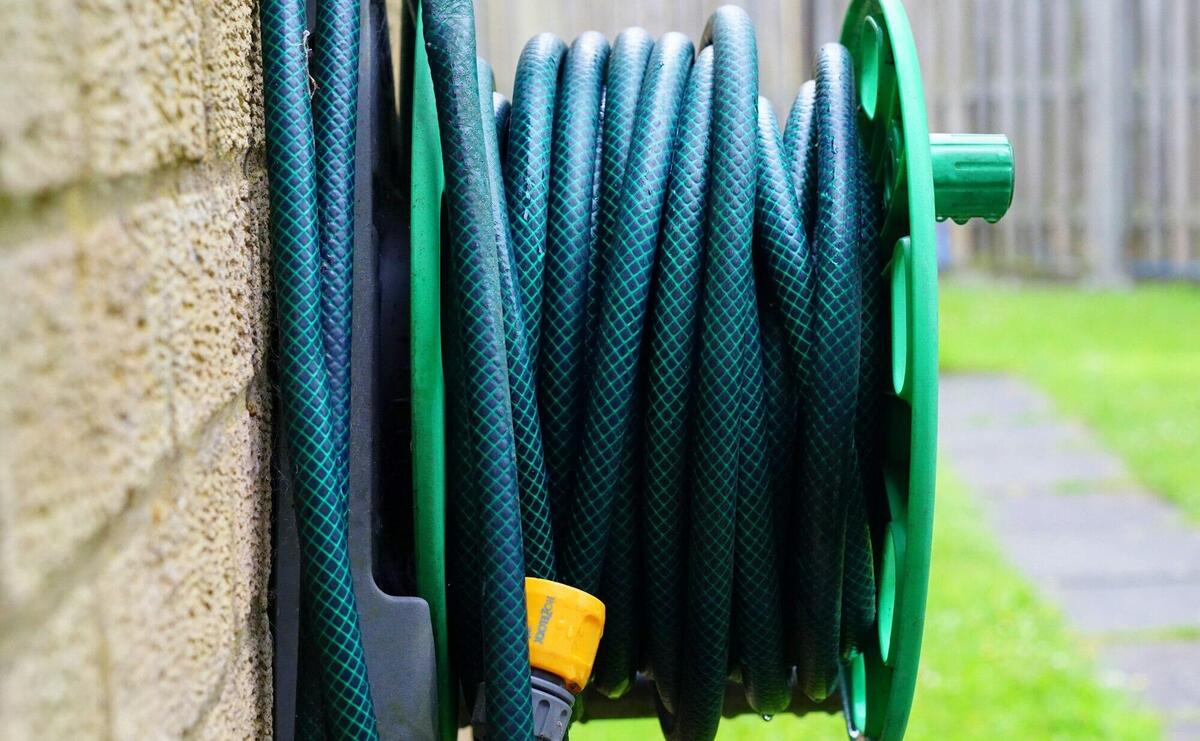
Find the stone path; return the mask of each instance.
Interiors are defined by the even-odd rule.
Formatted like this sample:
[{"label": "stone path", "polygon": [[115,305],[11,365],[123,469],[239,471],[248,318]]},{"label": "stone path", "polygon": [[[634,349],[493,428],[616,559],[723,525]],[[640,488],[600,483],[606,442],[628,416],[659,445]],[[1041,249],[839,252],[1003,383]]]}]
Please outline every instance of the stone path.
[{"label": "stone path", "polygon": [[1105,449],[1083,425],[1059,417],[1045,395],[1018,380],[1003,375],[944,376],[941,381],[939,453],[980,501],[1008,557],[1048,599],[1058,604],[1075,630],[1096,644],[1100,666],[1118,674],[1121,685],[1141,692],[1151,706],[1163,713],[1165,727],[1171,739],[1200,739],[1200,529],[1175,509],[1135,484],[1120,459]]}]

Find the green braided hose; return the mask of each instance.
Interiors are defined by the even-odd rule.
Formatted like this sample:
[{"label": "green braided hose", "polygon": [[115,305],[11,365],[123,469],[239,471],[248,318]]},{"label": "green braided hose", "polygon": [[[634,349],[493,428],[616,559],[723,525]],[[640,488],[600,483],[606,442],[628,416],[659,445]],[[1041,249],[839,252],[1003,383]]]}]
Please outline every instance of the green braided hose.
[{"label": "green braided hose", "polygon": [[[454,596],[455,604],[478,600],[481,624],[477,640],[463,640],[456,649],[469,682],[472,658],[463,659],[463,647],[481,648],[488,732],[501,739],[528,738],[532,720],[529,687],[530,676],[524,598],[524,565],[518,473],[501,291],[500,252],[484,129],[495,132],[489,104],[481,100],[474,46],[474,17],[470,0],[432,0],[427,3],[425,35],[435,90],[444,158],[454,165],[446,170],[446,202],[448,217],[451,319],[449,323],[447,360],[458,359],[457,367],[450,367],[450,391],[462,394],[449,418],[462,424],[453,434],[461,472],[452,479],[469,481],[465,491],[451,492],[453,499],[473,492],[474,502],[452,505],[456,531],[473,533],[480,541],[474,556],[478,587],[467,578],[465,591]],[[473,517],[468,523],[460,519],[465,512]]]},{"label": "green braided hose", "polygon": [[505,153],[505,190],[512,214],[511,232],[527,332],[528,354],[535,362],[539,355],[542,318],[543,262],[546,253],[550,154],[554,110],[560,65],[566,48],[562,41],[550,34],[543,34],[530,41],[523,50],[519,64],[524,71],[513,94],[517,105],[510,110],[507,131],[508,148]]},{"label": "green braided hose", "polygon": [[304,7],[300,0],[263,0],[261,14],[268,168],[279,340],[278,368],[282,419],[295,501],[301,553],[301,676],[297,731],[299,736],[371,739],[378,737],[358,622],[347,547],[346,517],[350,259],[352,254],[354,154],[358,27],[358,7],[352,0],[319,4],[316,118],[310,104]]},{"label": "green braided hose", "polygon": [[[317,200],[321,265],[322,337],[329,380],[331,410],[338,464],[342,467],[341,481],[348,482],[350,378],[350,340],[351,336],[354,184],[359,16],[358,3],[353,0],[317,3],[311,68],[314,88],[312,100],[316,158]],[[323,705],[316,679],[315,651],[308,637],[307,621],[302,621],[299,648],[301,665],[310,669],[299,676],[297,737],[316,740],[326,737]],[[343,487],[342,504],[348,503],[348,493]]]},{"label": "green braided hose", "polygon": [[497,264],[500,280],[501,298],[512,412],[513,434],[517,463],[518,485],[526,571],[529,576],[554,580],[557,572],[552,535],[540,419],[538,414],[533,362],[529,353],[520,290],[515,273],[516,261],[507,224],[507,205],[500,163],[500,138],[507,102],[497,104],[493,93],[494,83],[490,67],[480,59],[478,77],[484,140],[497,249]]},{"label": "green braided hose", "polygon": [[[642,134],[628,143],[625,170],[638,176],[624,178],[608,253],[600,262],[600,302],[596,312],[597,332],[590,343],[581,446],[563,541],[564,581],[601,597],[606,606],[605,630],[608,635],[597,665],[595,686],[614,697],[624,693],[634,677],[636,641],[635,602],[636,571],[634,431],[639,359],[661,214],[678,116],[694,48],[682,34],[667,34],[653,47],[648,59],[639,65],[646,72],[631,129]],[[610,71],[623,59],[621,38],[610,60]],[[605,120],[606,137],[610,131],[613,117]]]},{"label": "green braided hose", "polygon": [[697,50],[679,33],[654,39],[638,28],[621,33],[611,48],[597,33],[583,34],[569,47],[546,33],[529,41],[520,58],[511,108],[493,95],[490,70],[475,59],[473,14],[469,0],[425,0],[424,17],[446,169],[446,217],[450,232],[445,289],[450,458],[452,640],[467,698],[485,686],[488,738],[529,738],[529,670],[521,576],[556,578],[602,597],[608,614],[592,684],[611,698],[625,694],[639,671],[654,679],[663,731],[671,739],[711,739],[716,733],[728,680],[741,681],[750,707],[767,716],[787,709],[795,687],[817,702],[831,694],[842,666],[862,645],[875,620],[875,551],[869,523],[883,497],[880,464],[886,328],[882,327],[886,256],[877,243],[882,201],[870,181],[855,122],[858,109],[849,52],[835,44],[820,49],[816,81],[802,88],[783,131],[757,89],[757,56],[749,17],[732,6],[715,12]]},{"label": "green braided hose", "polygon": [[684,534],[688,485],[688,420],[692,407],[694,361],[699,294],[704,253],[704,222],[711,148],[710,127],[712,99],[712,48],[706,48],[698,54],[688,81],[677,138],[678,155],[671,172],[659,267],[655,277],[648,355],[645,433],[645,533],[646,593],[663,597],[647,601],[649,659],[654,668],[659,698],[666,712],[677,711],[679,660],[681,653],[685,563]]},{"label": "green braided hose", "polygon": [[[509,179],[518,183],[521,195],[510,202],[516,206],[513,227],[524,225],[523,214],[548,210],[544,249],[539,235],[541,221],[531,221],[526,232],[534,235],[529,246],[517,238],[519,264],[529,264],[536,272],[544,261],[544,286],[539,363],[539,395],[555,531],[562,528],[573,482],[571,477],[578,454],[582,427],[588,273],[595,227],[595,202],[600,168],[596,166],[600,144],[604,73],[610,52],[608,42],[597,33],[585,33],[573,43],[563,62],[560,86],[551,106],[530,107],[531,129],[551,130],[558,147],[523,147],[515,124],[510,133]],[[547,72],[536,73],[546,66],[539,51],[545,44],[541,35],[526,45],[519,66],[521,77],[517,89],[525,90],[525,80],[544,77],[537,90],[554,83]],[[594,142],[593,146],[565,146],[569,142]],[[544,178],[549,187],[540,186],[531,176]],[[544,167],[546,152],[550,153],[550,168]],[[517,100],[516,111],[524,110],[521,98]]]},{"label": "green braided hose", "polygon": [[335,438],[341,460],[347,460],[350,387],[350,349],[352,302],[352,271],[354,228],[354,193],[360,12],[358,0],[323,0],[317,3],[316,22],[313,37],[312,70],[313,83],[312,112],[315,136],[317,200],[321,259],[322,335],[328,372]]}]

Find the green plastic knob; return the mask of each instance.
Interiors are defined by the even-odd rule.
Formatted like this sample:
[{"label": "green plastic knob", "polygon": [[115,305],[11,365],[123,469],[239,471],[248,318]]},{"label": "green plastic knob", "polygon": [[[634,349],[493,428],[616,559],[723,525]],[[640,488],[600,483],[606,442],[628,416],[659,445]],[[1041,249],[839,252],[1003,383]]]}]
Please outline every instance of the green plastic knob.
[{"label": "green plastic knob", "polygon": [[1014,163],[1012,147],[1006,136],[994,134],[953,134],[931,133],[930,138],[935,196],[936,217],[940,221],[949,218],[960,225],[975,217],[982,218],[991,223],[998,221],[1007,211],[1012,201],[1014,186]]}]

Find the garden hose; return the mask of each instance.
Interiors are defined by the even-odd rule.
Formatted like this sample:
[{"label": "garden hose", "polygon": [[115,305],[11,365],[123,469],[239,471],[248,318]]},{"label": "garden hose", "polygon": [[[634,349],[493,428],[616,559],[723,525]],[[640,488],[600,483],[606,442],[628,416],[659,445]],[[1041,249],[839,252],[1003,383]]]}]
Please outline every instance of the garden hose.
[{"label": "garden hose", "polygon": [[820,49],[815,82],[803,86],[781,134],[770,105],[759,97],[752,23],[743,11],[729,6],[714,13],[697,49],[680,33],[653,39],[641,29],[625,30],[611,46],[598,33],[583,34],[570,46],[545,33],[529,41],[520,57],[511,107],[495,98],[487,65],[476,60],[471,0],[425,0],[422,11],[445,167],[444,345],[448,385],[451,638],[460,680],[469,703],[481,686],[487,738],[523,739],[535,734],[530,692],[542,669],[535,644],[544,614],[526,603],[526,586],[558,582],[601,599],[606,616],[592,683],[610,698],[627,693],[639,671],[654,680],[662,728],[670,739],[714,738],[728,679],[742,682],[750,708],[765,717],[787,709],[795,687],[818,703],[834,692],[841,665],[863,645],[875,621],[875,549],[869,525],[882,498],[882,415],[887,357],[883,278],[890,255],[878,242],[883,203],[871,180],[855,122],[859,111],[849,53],[836,43]]},{"label": "garden hose", "polygon": [[359,6],[355,0],[324,0],[318,3],[312,70],[310,74],[304,3],[299,0],[264,0],[261,5],[265,112],[273,258],[279,339],[278,376],[281,415],[301,549],[301,604],[297,734],[301,738],[374,738],[378,736],[356,609],[347,545],[349,358],[359,20]]}]

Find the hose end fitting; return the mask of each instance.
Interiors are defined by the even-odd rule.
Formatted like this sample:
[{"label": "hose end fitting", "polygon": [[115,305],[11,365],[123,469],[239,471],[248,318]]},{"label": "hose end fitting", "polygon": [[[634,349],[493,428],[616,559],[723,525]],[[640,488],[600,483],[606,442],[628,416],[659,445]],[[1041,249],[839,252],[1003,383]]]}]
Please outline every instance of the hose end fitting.
[{"label": "hose end fitting", "polygon": [[[605,620],[605,606],[600,600],[584,591],[553,581],[527,577],[525,583],[531,671],[531,698],[533,706],[534,738],[538,741],[562,741],[570,722],[575,696],[585,688],[590,678]],[[473,710],[472,723],[476,738],[486,737],[486,706],[482,685]]]},{"label": "hose end fitting", "polygon": [[557,582],[534,578],[525,578],[531,666],[560,680],[563,686],[572,694],[579,694],[588,683],[604,626],[605,606],[600,600],[584,591]]},{"label": "hose end fitting", "polygon": [[[536,741],[562,741],[570,724],[575,696],[565,688],[560,678],[537,669],[533,669],[531,679],[531,691],[533,726],[532,738]],[[486,708],[486,689],[484,683],[479,683],[471,720],[474,739],[489,739]]]},{"label": "hose end fitting", "polygon": [[566,731],[570,724],[575,696],[564,688],[559,678],[534,668],[531,679],[531,693],[533,708],[533,722],[534,738],[538,741],[560,741],[566,736]]},{"label": "hose end fitting", "polygon": [[539,741],[562,741],[569,727],[575,696],[582,691],[590,679],[605,620],[605,606],[600,600],[584,591],[557,582],[527,577],[525,581],[531,667],[532,671],[531,685],[535,738]]}]

